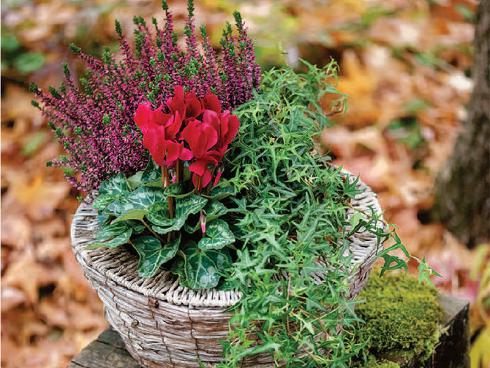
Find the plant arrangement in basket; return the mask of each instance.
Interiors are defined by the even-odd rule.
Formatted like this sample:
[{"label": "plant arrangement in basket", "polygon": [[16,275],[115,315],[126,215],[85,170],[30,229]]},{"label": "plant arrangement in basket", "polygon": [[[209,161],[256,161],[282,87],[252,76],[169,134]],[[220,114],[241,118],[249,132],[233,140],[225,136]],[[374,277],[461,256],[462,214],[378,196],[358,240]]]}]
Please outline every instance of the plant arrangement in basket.
[{"label": "plant arrangement in basket", "polygon": [[64,168],[68,182],[85,193],[98,213],[98,230],[92,247],[128,249],[139,257],[138,274],[144,278],[153,277],[162,267],[177,275],[180,285],[196,290],[216,288],[239,290],[243,298],[234,306],[229,337],[225,344],[225,367],[238,366],[243,359],[261,353],[271,354],[277,365],[296,367],[332,366],[347,367],[361,355],[363,346],[355,340],[353,330],[358,324],[349,292],[350,259],[346,254],[350,236],[360,229],[375,234],[379,243],[392,236],[394,244],[379,254],[385,261],[384,270],[406,268],[406,262],[390,253],[398,249],[408,254],[396,235],[379,228],[377,214],[356,211],[350,218],[346,215],[357,192],[355,180],[351,180],[339,169],[329,165],[329,156],[320,154],[314,138],[329,122],[318,102],[325,93],[335,94],[342,105],[344,98],[329,81],[335,80],[337,70],[335,62],[321,69],[305,63],[306,73],[297,73],[287,68],[261,73],[255,59],[253,46],[239,13],[235,13],[235,29],[228,23],[224,29],[219,52],[212,48],[205,27],[201,28],[201,43],[195,33],[193,1],[188,2],[188,18],[184,29],[185,47],[179,45],[171,11],[163,0],[166,21],[163,27],[154,18],[152,29],[141,17],[135,17],[134,48],[129,43],[116,21],[122,59],[105,50],[101,60],[86,54],[74,45],[72,49],[86,65],[88,71],[78,79],[74,77],[66,65],[63,86],[43,91],[32,85],[38,99],[33,103],[40,108],[67,154],[48,164]]},{"label": "plant arrangement in basket", "polygon": [[135,46],[131,48],[117,21],[116,27],[123,59],[119,61],[106,49],[101,60],[83,53],[75,44],[71,48],[87,66],[87,73],[76,82],[66,65],[64,83],[59,89],[51,88],[46,92],[32,86],[40,101],[34,103],[40,107],[67,153],[48,165],[63,167],[67,179],[77,188],[94,196],[93,206],[99,211],[99,229],[93,247],[116,247],[130,244],[140,257],[138,272],[141,277],[152,277],[164,263],[179,276],[180,283],[193,289],[217,287],[223,269],[232,262],[228,249],[236,240],[224,216],[229,210],[220,200],[233,193],[232,188],[218,185],[224,169],[225,156],[239,129],[239,120],[230,110],[250,99],[260,80],[260,69],[256,63],[253,48],[239,13],[235,13],[236,33],[228,23],[224,31],[219,54],[212,48],[205,27],[201,27],[202,51],[199,51],[193,16],[194,6],[191,0],[188,6],[188,18],[185,28],[185,49],[179,46],[172,15],[164,1],[166,20],[163,29],[153,18],[153,33],[142,17],[135,17]]}]

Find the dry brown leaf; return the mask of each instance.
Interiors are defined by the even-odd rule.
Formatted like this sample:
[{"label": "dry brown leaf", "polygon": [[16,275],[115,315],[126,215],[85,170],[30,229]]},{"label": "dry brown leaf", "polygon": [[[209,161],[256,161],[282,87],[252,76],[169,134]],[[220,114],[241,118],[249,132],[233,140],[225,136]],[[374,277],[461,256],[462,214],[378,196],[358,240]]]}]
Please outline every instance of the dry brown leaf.
[{"label": "dry brown leaf", "polygon": [[54,210],[57,206],[66,196],[70,190],[70,186],[65,182],[48,182],[42,174],[38,174],[33,179],[26,181],[25,175],[16,175],[11,178],[11,186],[4,200],[4,206],[14,206],[18,205],[22,207],[26,214],[34,220],[40,220],[51,216]]},{"label": "dry brown leaf", "polygon": [[6,286],[8,287],[2,287],[1,292],[1,309],[2,313],[6,312],[9,310],[22,304],[26,301],[26,297],[25,293],[20,290],[16,288]]},{"label": "dry brown leaf", "polygon": [[59,270],[41,264],[35,257],[33,249],[26,249],[20,254],[19,258],[11,259],[10,265],[3,276],[2,281],[2,287],[8,286],[12,287],[16,287],[24,291],[27,297],[27,301],[31,303],[36,303],[39,298],[39,287],[52,283],[56,283],[59,276]]}]

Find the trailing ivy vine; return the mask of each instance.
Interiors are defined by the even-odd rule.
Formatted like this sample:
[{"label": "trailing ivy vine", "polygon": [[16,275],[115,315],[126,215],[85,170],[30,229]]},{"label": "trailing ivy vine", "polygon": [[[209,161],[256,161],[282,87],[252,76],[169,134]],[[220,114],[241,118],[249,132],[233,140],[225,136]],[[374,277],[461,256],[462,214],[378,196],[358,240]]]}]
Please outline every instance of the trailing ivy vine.
[{"label": "trailing ivy vine", "polygon": [[[337,68],[334,62],[321,69],[305,63],[306,73],[296,73],[289,69],[274,70],[264,73],[261,93],[235,111],[241,122],[241,127],[227,166],[233,171],[228,181],[239,194],[228,199],[237,206],[235,223],[237,240],[244,245],[237,252],[237,258],[227,278],[227,285],[239,289],[244,296],[235,307],[230,326],[230,334],[225,346],[226,362],[220,367],[238,367],[243,359],[259,353],[271,353],[277,365],[289,367],[350,367],[364,346],[353,338],[358,319],[354,312],[354,302],[348,299],[350,260],[345,253],[352,230],[361,227],[376,234],[380,242],[390,236],[375,225],[379,219],[359,213],[346,221],[346,210],[356,193],[356,185],[345,178],[340,169],[329,165],[330,157],[320,155],[315,145],[315,137],[329,122],[318,102],[325,93],[335,94],[342,104],[344,97],[327,81],[335,81]],[[395,258],[394,268],[405,266]],[[315,276],[322,274],[324,282],[319,282]],[[395,248],[403,247],[400,242]]]}]

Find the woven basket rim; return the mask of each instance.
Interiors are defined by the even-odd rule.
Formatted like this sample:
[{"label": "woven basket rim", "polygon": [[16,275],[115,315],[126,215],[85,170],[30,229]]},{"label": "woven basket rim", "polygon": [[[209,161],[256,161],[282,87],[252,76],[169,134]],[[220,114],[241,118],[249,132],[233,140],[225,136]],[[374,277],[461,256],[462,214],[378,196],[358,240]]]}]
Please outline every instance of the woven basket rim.
[{"label": "woven basket rim", "polygon": [[[237,303],[242,294],[236,290],[192,290],[179,285],[177,278],[168,271],[161,268],[153,278],[143,279],[137,275],[138,258],[125,248],[120,247],[113,249],[88,249],[88,245],[94,241],[97,227],[97,212],[91,205],[91,198],[86,198],[80,205],[74,215],[71,228],[71,241],[76,258],[83,268],[90,268],[90,272],[109,283],[127,288],[148,298],[167,302],[172,304],[193,307],[217,308],[230,307]],[[371,267],[382,244],[374,234],[361,230],[349,237],[349,248],[346,252],[346,256],[351,255],[351,269],[350,282],[356,285],[356,278],[362,277],[360,270],[364,267]],[[351,207],[347,211],[347,219],[351,217],[356,210],[372,211],[379,219],[377,226],[384,229],[384,223],[380,206],[375,193],[367,185],[347,171],[343,170],[347,179],[353,181],[358,180],[356,185],[359,192],[351,202]]]}]

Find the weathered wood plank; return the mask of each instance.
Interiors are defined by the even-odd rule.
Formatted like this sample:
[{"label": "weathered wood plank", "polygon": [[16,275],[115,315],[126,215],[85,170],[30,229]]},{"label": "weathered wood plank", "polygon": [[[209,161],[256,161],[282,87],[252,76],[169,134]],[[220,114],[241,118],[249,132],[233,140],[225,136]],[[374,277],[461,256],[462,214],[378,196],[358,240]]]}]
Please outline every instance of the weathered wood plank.
[{"label": "weathered wood plank", "polygon": [[441,336],[439,345],[436,349],[431,361],[431,368],[470,368],[469,351],[469,305],[467,301],[445,295],[440,295],[440,301],[445,313],[445,317],[447,332]]},{"label": "weathered wood plank", "polygon": [[[441,295],[440,300],[445,313],[445,324],[447,332],[441,336],[440,343],[435,352],[431,360],[427,362],[424,368],[470,368],[468,355],[469,347],[468,312],[469,307],[468,302],[449,296]],[[96,340],[91,343],[78,355],[73,359],[68,368],[141,368],[125,349],[119,334],[110,328],[102,333]],[[422,367],[418,363],[413,362],[412,366]]]},{"label": "weathered wood plank", "polygon": [[98,339],[91,343],[78,355],[74,358],[68,367],[71,368],[140,368],[140,367],[123,347],[122,341],[115,331],[110,329],[101,334]]}]

